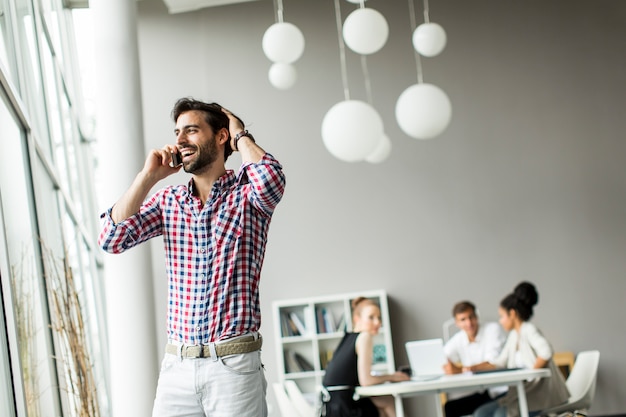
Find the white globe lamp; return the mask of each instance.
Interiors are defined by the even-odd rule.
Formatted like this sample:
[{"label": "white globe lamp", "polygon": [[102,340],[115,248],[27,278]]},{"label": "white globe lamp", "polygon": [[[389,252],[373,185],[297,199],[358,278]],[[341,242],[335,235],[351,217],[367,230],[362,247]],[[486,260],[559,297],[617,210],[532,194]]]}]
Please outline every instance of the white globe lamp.
[{"label": "white globe lamp", "polygon": [[363,160],[374,152],[384,134],[382,119],[376,110],[369,104],[358,100],[346,100],[336,104],[325,114],[321,128],[321,132],[324,145],[331,154],[341,160],[348,162],[355,162]]},{"label": "white globe lamp", "polygon": [[272,85],[276,88],[282,90],[286,90],[292,87],[295,83],[297,79],[297,72],[295,68],[292,64],[282,63],[278,62],[273,64],[270,68],[268,75],[269,80]]},{"label": "white globe lamp", "polygon": [[415,30],[412,37],[412,42],[414,47],[417,52],[426,57],[432,57],[437,55],[442,52],[446,45],[447,39],[446,32],[439,24],[430,22],[431,23],[424,23],[419,25]]},{"label": "white globe lamp", "polygon": [[397,121],[401,129],[409,136],[416,139],[430,139],[436,137],[444,131],[450,122],[452,112],[450,100],[444,91],[435,85],[424,83],[410,86],[402,92],[397,101],[395,111]]},{"label": "white globe lamp", "polygon": [[383,135],[377,146],[372,153],[368,155],[365,159],[365,161],[375,164],[381,163],[387,159],[391,152],[392,145],[390,140],[387,135],[383,134]]},{"label": "white globe lamp", "polygon": [[380,50],[385,44],[388,38],[389,30],[388,24],[382,13],[370,8],[360,8],[349,14],[343,25],[343,38],[347,46],[352,50],[357,53],[365,55],[372,54]]},{"label": "white globe lamp", "polygon": [[292,63],[299,59],[303,53],[305,44],[304,36],[297,26],[287,22],[280,22],[274,24],[268,28],[264,34],[262,41],[262,48],[267,58],[273,62],[288,63]]}]

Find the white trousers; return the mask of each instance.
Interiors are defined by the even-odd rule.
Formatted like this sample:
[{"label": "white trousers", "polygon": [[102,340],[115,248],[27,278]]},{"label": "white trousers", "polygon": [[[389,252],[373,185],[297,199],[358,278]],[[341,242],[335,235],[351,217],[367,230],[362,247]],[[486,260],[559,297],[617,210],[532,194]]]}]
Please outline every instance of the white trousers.
[{"label": "white trousers", "polygon": [[215,359],[209,358],[184,358],[166,353],[162,362],[152,417],[159,417],[267,417],[266,389],[267,385],[259,351],[227,356]]}]

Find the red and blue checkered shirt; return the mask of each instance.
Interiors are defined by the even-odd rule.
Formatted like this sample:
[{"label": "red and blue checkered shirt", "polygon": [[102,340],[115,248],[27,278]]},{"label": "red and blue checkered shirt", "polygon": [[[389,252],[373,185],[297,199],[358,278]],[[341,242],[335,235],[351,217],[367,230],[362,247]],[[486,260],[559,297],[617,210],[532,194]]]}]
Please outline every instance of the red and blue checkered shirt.
[{"label": "red and blue checkered shirt", "polygon": [[268,153],[258,163],[242,165],[237,177],[231,169],[214,183],[208,199],[203,206],[198,197],[193,195],[193,180],[186,185],[170,186],[160,190],[146,200],[138,213],[116,224],[111,219],[111,208],[100,216],[105,219],[98,243],[106,252],[119,253],[162,234],[165,248],[166,268],[169,282],[167,319],[168,339],[192,345],[206,344],[257,331],[261,324],[259,297],[259,282],[271,217],[284,192],[285,180],[281,165]]}]

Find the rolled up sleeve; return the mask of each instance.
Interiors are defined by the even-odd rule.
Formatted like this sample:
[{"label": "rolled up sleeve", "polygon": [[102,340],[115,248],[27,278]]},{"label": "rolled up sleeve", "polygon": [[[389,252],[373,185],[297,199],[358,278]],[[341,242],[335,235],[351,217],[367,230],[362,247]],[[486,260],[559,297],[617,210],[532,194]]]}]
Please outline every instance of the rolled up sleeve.
[{"label": "rolled up sleeve", "polygon": [[241,171],[243,171],[248,178],[252,187],[252,192],[250,195],[251,202],[255,208],[269,216],[272,214],[275,208],[282,198],[286,181],[285,176],[280,163],[271,154],[266,154],[259,162],[248,164],[242,167]]},{"label": "rolled up sleeve", "polygon": [[102,228],[98,238],[98,245],[105,251],[109,253],[116,254],[121,253],[145,241],[162,233],[162,222],[157,202],[158,200],[157,196],[154,196],[142,206],[139,212],[121,222],[115,223],[111,216],[112,207],[100,215],[103,222]]}]

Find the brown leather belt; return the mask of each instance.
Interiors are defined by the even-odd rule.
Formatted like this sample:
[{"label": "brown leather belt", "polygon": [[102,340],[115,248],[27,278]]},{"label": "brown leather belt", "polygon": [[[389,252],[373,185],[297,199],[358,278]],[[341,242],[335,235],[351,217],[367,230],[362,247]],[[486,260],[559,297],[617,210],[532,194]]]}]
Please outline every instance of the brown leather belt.
[{"label": "brown leather belt", "polygon": [[[247,353],[259,350],[262,345],[262,338],[261,335],[255,341],[254,336],[249,336],[238,338],[232,341],[228,341],[221,343],[215,345],[216,356],[219,357],[230,355]],[[165,352],[169,354],[179,355],[184,358],[207,358],[211,357],[210,345],[184,345],[180,346],[173,344],[167,344],[166,347]]]}]

